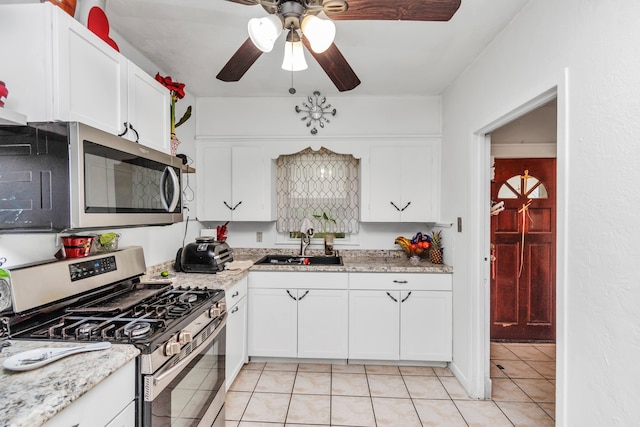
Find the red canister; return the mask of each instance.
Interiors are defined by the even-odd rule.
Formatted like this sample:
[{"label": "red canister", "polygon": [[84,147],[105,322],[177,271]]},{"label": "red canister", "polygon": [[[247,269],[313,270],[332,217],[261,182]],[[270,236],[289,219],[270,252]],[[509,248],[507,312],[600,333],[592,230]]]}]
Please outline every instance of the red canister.
[{"label": "red canister", "polygon": [[61,237],[65,252],[65,258],[74,258],[85,257],[89,255],[94,236],[87,236],[72,235],[68,236]]}]

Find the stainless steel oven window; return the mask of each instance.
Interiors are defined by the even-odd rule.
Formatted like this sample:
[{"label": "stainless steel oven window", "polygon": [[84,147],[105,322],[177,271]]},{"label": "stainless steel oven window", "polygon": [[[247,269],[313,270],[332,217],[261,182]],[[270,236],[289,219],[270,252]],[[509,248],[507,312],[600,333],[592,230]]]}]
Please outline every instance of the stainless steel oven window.
[{"label": "stainless steel oven window", "polygon": [[183,357],[178,356],[179,361],[169,361],[156,374],[144,376],[144,395],[142,423],[144,427],[194,426],[204,425],[211,426],[215,422],[224,425],[225,363],[226,317],[218,324],[213,332],[205,330],[194,338],[194,342],[200,342],[195,350]]}]

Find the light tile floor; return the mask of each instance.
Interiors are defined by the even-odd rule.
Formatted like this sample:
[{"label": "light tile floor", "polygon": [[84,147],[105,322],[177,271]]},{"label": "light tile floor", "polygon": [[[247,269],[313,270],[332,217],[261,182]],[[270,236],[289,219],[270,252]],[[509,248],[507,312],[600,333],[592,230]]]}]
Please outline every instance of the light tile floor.
[{"label": "light tile floor", "polygon": [[322,427],[335,426],[348,427],[477,426],[542,427],[554,425],[555,401],[555,344],[491,343],[491,372],[493,387],[492,400],[471,400],[455,377],[445,368],[368,365],[295,364],[277,363],[250,363],[244,366],[228,392],[225,405],[227,427]]}]

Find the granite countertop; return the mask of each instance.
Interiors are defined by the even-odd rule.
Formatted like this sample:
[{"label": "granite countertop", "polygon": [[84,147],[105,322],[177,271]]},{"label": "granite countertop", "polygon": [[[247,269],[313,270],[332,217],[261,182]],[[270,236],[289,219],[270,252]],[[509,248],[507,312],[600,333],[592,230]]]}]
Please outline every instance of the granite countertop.
[{"label": "granite countertop", "polygon": [[[318,265],[312,266],[295,264],[279,265],[252,265],[247,269],[239,271],[231,271],[227,270],[213,274],[175,272],[173,268],[173,260],[151,267],[143,279],[147,281],[164,280],[172,281],[174,287],[183,286],[193,286],[216,289],[227,289],[246,276],[251,271],[266,271],[327,272],[416,273],[453,273],[453,267],[443,264],[433,264],[423,258],[417,263],[412,263],[403,252],[395,250],[344,250],[339,252],[343,260],[343,265]],[[234,260],[242,263],[246,261],[255,262],[265,255],[289,255],[297,258],[297,252],[285,249],[272,249],[234,249]],[[323,252],[319,250],[309,250],[307,256],[324,256]],[[159,274],[165,270],[170,273],[169,277],[163,277]]]},{"label": "granite countertop", "polygon": [[[32,427],[41,425],[134,358],[139,354],[139,350],[131,345],[117,345],[105,350],[80,353],[66,357],[39,368],[27,371],[10,371],[3,368],[0,372],[0,425],[4,427]],[[0,353],[0,365],[9,357],[18,353],[36,348],[49,346],[58,348],[77,346],[77,343],[64,342],[11,340],[11,346],[4,347]]]}]

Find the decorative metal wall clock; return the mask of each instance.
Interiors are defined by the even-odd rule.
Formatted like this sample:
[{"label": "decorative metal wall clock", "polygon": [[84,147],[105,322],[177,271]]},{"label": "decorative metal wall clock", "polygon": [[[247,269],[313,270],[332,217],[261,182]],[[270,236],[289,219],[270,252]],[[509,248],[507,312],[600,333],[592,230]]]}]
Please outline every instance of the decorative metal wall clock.
[{"label": "decorative metal wall clock", "polygon": [[323,129],[326,123],[330,123],[330,120],[325,116],[335,116],[337,111],[335,108],[332,108],[331,104],[326,104],[326,97],[322,96],[319,91],[314,91],[312,96],[308,96],[306,101],[302,103],[302,107],[298,106],[294,107],[297,113],[305,113],[306,115],[301,120],[306,122],[306,126],[309,127],[313,126],[309,132],[314,135],[318,132],[316,125]]}]

